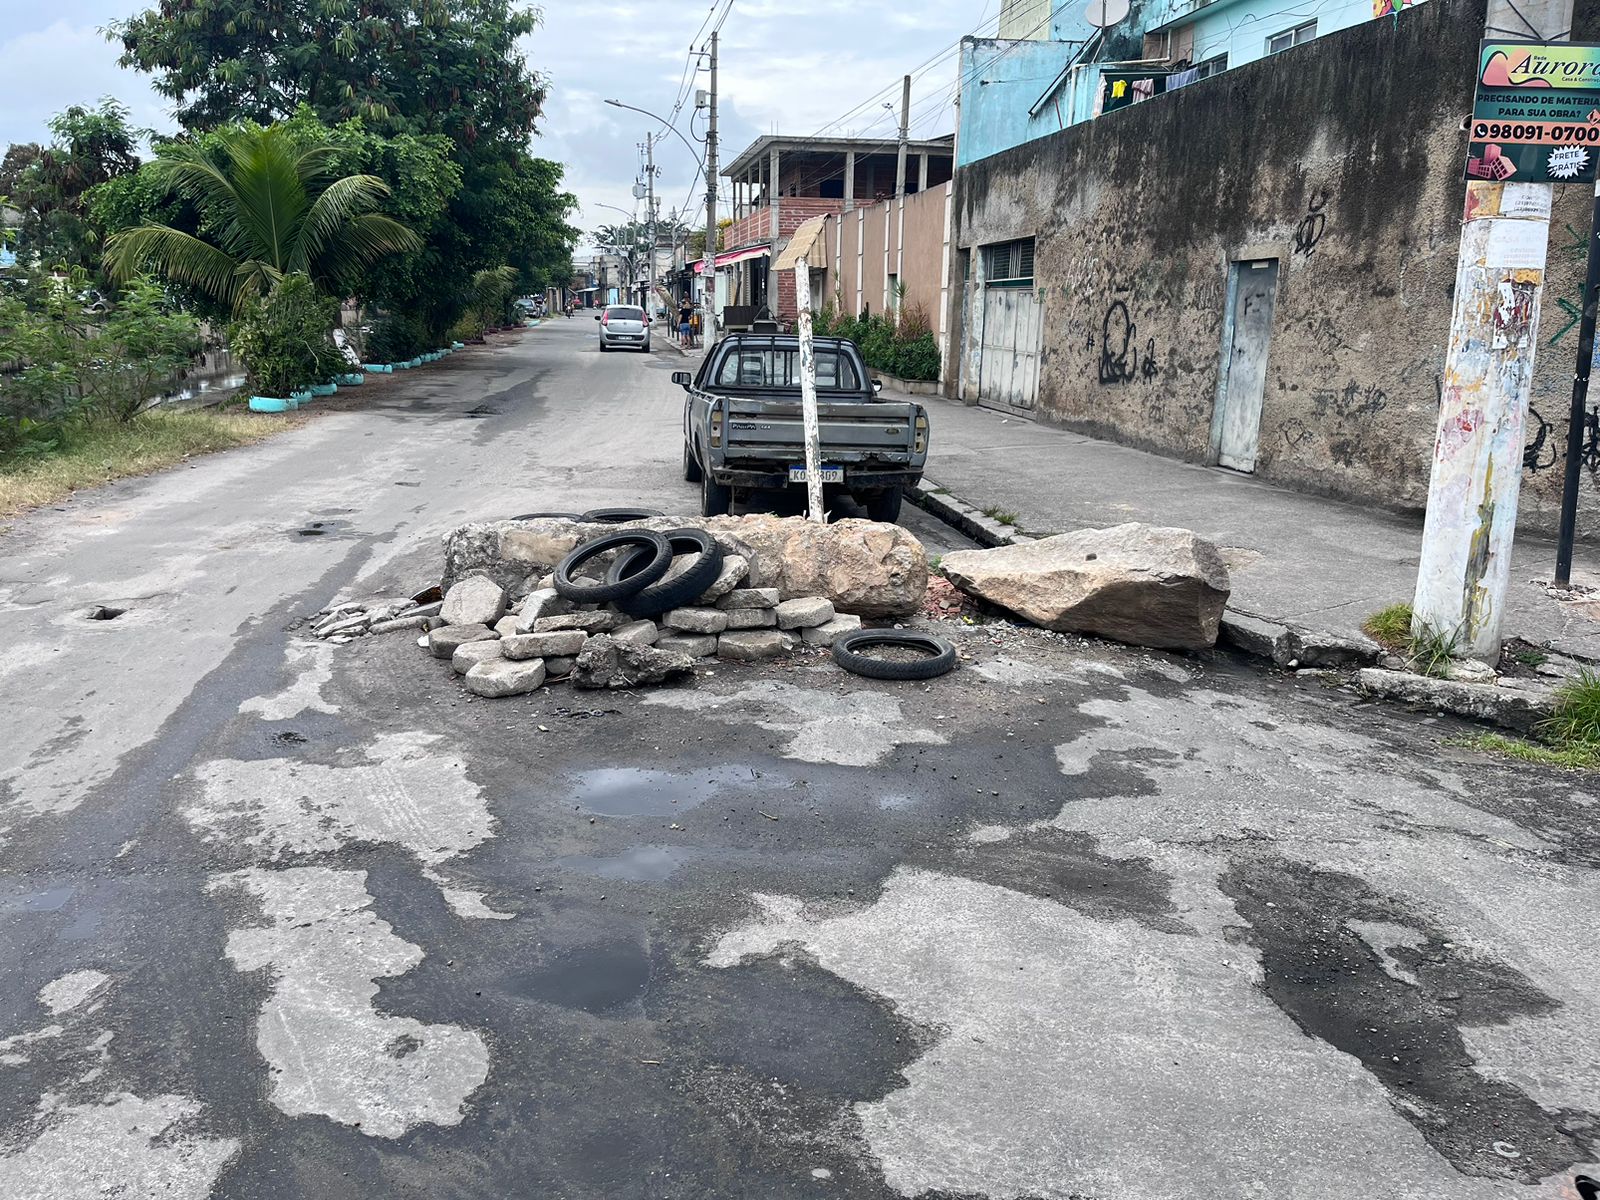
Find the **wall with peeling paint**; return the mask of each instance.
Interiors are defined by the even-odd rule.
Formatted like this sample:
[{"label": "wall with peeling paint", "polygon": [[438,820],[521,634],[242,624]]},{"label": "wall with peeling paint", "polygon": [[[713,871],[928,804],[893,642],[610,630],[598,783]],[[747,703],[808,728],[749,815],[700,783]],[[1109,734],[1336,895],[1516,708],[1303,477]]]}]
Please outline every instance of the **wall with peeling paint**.
[{"label": "wall with peeling paint", "polygon": [[[1444,0],[1351,28],[961,168],[955,184],[953,243],[960,251],[1017,238],[1036,238],[1035,287],[1044,314],[1036,418],[1193,462],[1216,462],[1213,426],[1227,359],[1230,262],[1276,259],[1278,276],[1255,475],[1295,488],[1403,509],[1421,509],[1426,499],[1464,198],[1462,119],[1469,110],[1483,5],[1472,0]],[[1540,330],[1521,526],[1553,530],[1583,257],[1589,192],[1573,185],[1556,189],[1548,290]],[[953,279],[949,311],[953,330],[945,378],[951,396],[977,397],[970,299]],[[1600,37],[1600,0],[1579,0],[1574,37]],[[1600,537],[1600,475],[1585,475],[1586,529]]]}]

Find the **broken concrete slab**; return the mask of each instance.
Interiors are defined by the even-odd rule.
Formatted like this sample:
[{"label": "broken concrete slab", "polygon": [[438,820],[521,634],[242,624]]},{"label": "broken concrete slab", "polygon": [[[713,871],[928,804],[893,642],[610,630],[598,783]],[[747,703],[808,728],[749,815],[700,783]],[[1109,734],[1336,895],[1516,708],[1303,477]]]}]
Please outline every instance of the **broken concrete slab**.
[{"label": "broken concrete slab", "polygon": [[800,632],[803,642],[808,645],[820,647],[831,647],[836,639],[844,634],[861,628],[862,624],[861,618],[852,614],[840,614],[821,625],[802,628]]},{"label": "broken concrete slab", "polygon": [[1105,529],[1088,529],[991,549],[953,552],[942,559],[943,572],[964,591],[1016,613],[1035,625],[1061,632],[1094,634],[1130,644],[1169,649],[1196,649],[1214,646],[1230,586],[1228,572],[1215,547],[1191,531],[1128,523]]},{"label": "broken concrete slab", "polygon": [[446,594],[439,615],[451,625],[477,624],[492,625],[505,613],[507,601],[505,590],[491,579],[481,576],[470,576],[453,585]]},{"label": "broken concrete slab", "polygon": [[718,578],[694,601],[697,606],[713,605],[718,599],[736,589],[748,576],[750,567],[749,560],[742,555],[726,554]]},{"label": "broken concrete slab", "polygon": [[612,631],[612,636],[618,640],[641,645],[655,645],[660,637],[660,631],[655,622],[647,619],[639,619]]},{"label": "broken concrete slab", "polygon": [[831,601],[821,597],[802,597],[781,602],[775,610],[778,628],[786,630],[795,630],[824,624],[836,617],[835,608]]},{"label": "broken concrete slab", "polygon": [[1358,672],[1357,681],[1364,690],[1379,696],[1409,704],[1426,706],[1529,734],[1553,710],[1553,689],[1528,689],[1484,683],[1463,682],[1377,668],[1364,668]]},{"label": "broken concrete slab", "polygon": [[717,607],[727,609],[775,608],[782,598],[778,588],[741,588],[730,592],[717,599]]},{"label": "broken concrete slab", "polygon": [[1316,667],[1335,667],[1375,664],[1384,653],[1383,648],[1369,639],[1347,637],[1324,630],[1301,628],[1227,607],[1222,616],[1219,628],[1219,642],[1256,657],[1268,659],[1279,666]]},{"label": "broken concrete slab", "polygon": [[661,626],[689,633],[716,634],[728,627],[728,613],[717,608],[685,607],[666,612],[660,619]]},{"label": "broken concrete slab", "polygon": [[731,608],[726,610],[726,628],[733,631],[773,627],[777,625],[777,612],[775,608]]},{"label": "broken concrete slab", "polygon": [[590,634],[611,632],[631,622],[632,618],[616,612],[597,610],[550,616],[537,619],[533,624],[531,632],[541,633],[571,630],[580,630]]},{"label": "broken concrete slab", "polygon": [[502,643],[498,640],[479,640],[463,644],[456,649],[451,658],[452,669],[458,674],[466,674],[475,665],[505,657]]},{"label": "broken concrete slab", "polygon": [[670,678],[692,673],[695,662],[690,656],[670,650],[620,641],[606,634],[592,636],[578,657],[572,673],[573,685],[582,688],[626,688],[662,682]]},{"label": "broken concrete slab", "polygon": [[716,653],[719,638],[714,635],[692,634],[662,636],[654,643],[657,648],[685,654],[693,658],[707,657]]},{"label": "broken concrete slab", "polygon": [[515,661],[500,659],[478,664],[470,669],[464,677],[464,685],[469,692],[485,698],[498,698],[523,694],[534,691],[544,683],[546,671],[543,660]]}]

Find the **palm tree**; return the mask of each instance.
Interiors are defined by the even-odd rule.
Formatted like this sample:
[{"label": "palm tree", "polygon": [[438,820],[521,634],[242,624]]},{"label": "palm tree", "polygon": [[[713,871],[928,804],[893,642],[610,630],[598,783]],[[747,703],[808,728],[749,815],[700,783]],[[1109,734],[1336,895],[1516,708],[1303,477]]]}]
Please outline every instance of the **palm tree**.
[{"label": "palm tree", "polygon": [[373,175],[334,176],[332,147],[297,148],[280,127],[243,126],[217,134],[223,152],[220,165],[200,145],[185,143],[165,147],[147,169],[172,192],[195,204],[203,215],[201,232],[210,240],[164,225],[148,223],[119,232],[108,240],[106,263],[114,279],[123,281],[150,270],[175,283],[191,286],[238,312],[290,273],[305,273],[325,292],[337,295],[360,271],[388,254],[420,250],[422,242],[410,229],[376,210],[389,193],[388,185]]}]

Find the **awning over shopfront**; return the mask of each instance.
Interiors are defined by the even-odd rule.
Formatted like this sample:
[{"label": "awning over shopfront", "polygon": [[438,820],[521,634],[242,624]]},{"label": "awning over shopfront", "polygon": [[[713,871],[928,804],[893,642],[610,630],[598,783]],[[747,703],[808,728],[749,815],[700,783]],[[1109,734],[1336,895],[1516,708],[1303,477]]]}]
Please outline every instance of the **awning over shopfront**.
[{"label": "awning over shopfront", "polygon": [[[766,245],[758,245],[721,253],[716,256],[715,265],[718,269],[751,259],[770,255],[770,248]],[[693,268],[696,273],[704,273],[704,259],[695,261]]]}]

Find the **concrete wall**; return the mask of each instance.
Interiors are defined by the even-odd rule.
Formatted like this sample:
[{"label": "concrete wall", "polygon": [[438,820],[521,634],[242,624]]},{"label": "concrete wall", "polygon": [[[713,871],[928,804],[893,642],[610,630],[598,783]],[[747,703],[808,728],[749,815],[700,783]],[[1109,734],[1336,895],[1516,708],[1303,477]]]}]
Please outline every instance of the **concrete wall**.
[{"label": "concrete wall", "polygon": [[[957,174],[953,242],[963,250],[1020,237],[1036,237],[1036,287],[1044,316],[1037,418],[1190,461],[1216,462],[1212,428],[1223,364],[1230,261],[1273,258],[1280,268],[1256,476],[1360,502],[1415,510],[1426,497],[1464,194],[1462,116],[1468,112],[1484,6],[1471,0],[1440,0],[1361,25],[978,162]],[[1557,188],[1547,296],[1538,346],[1523,525],[1552,529],[1560,489],[1558,453],[1575,335],[1568,322],[1581,288],[1588,188]],[[947,353],[946,391],[959,394],[964,338],[954,337]],[[1580,0],[1575,39],[1599,27],[1600,0]],[[1586,473],[1587,529],[1600,531],[1600,485]],[[960,330],[964,288],[950,289],[949,321]]]}]

